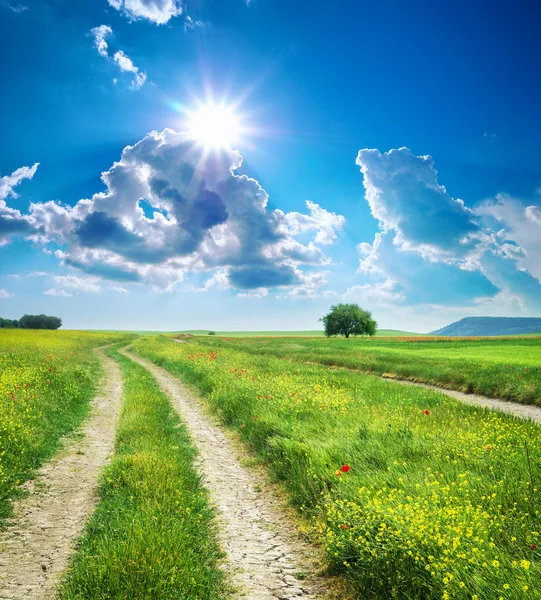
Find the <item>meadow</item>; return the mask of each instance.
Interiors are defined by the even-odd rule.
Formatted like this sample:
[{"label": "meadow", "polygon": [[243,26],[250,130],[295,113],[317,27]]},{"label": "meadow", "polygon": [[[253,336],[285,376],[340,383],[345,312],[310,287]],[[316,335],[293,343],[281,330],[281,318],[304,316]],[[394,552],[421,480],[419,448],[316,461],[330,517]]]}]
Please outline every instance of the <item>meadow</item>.
[{"label": "meadow", "polygon": [[[225,425],[237,433],[285,489],[293,506],[311,527],[311,534],[324,548],[330,567],[351,579],[361,597],[380,599],[390,598],[484,600],[515,600],[541,597],[539,482],[541,478],[541,432],[538,426],[516,418],[461,404],[435,391],[401,386],[377,377],[343,369],[335,370],[307,361],[307,355],[293,357],[292,347],[281,352],[289,357],[287,361],[272,355],[285,343],[280,340],[269,340],[272,352],[262,351],[259,340],[252,344],[193,339],[180,345],[164,337],[139,338],[133,346],[136,352],[197,387]],[[438,351],[439,346],[426,343],[415,350]],[[405,341],[397,351],[416,356]],[[344,344],[337,340],[328,342],[337,354]],[[371,348],[372,340],[360,349]]]},{"label": "meadow", "polygon": [[217,566],[221,554],[214,536],[213,513],[209,507],[207,494],[200,482],[200,475],[193,463],[195,453],[185,428],[169,401],[147,370],[120,354],[113,348],[107,353],[121,364],[124,384],[123,407],[117,431],[115,455],[101,478],[100,500],[79,544],[78,551],[64,580],[59,596],[60,600],[104,600],[112,598],[127,598],[131,600],[224,599],[225,595],[223,575]]},{"label": "meadow", "polygon": [[20,493],[20,484],[30,478],[35,470],[58,450],[61,438],[74,430],[88,413],[90,399],[94,396],[101,372],[100,362],[91,350],[95,347],[130,337],[124,334],[42,331],[38,332],[27,330],[0,330],[0,521],[11,514],[11,500]]},{"label": "meadow", "polygon": [[293,360],[339,367],[436,385],[441,387],[529,404],[541,404],[541,337],[469,338],[444,338],[428,337],[362,338],[349,339],[339,338],[306,338],[293,340],[277,337],[229,339],[197,338],[208,347],[228,349],[243,349],[252,353],[281,357]]}]

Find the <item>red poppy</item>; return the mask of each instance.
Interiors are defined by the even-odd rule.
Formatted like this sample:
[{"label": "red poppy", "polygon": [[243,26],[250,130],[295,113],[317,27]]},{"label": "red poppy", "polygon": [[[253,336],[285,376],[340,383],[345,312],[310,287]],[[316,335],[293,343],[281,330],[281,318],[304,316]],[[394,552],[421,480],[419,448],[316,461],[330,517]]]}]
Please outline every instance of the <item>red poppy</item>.
[{"label": "red poppy", "polygon": [[531,550],[536,550],[537,547],[536,544],[532,544],[531,546]]},{"label": "red poppy", "polygon": [[341,527],[343,530],[347,530],[348,528],[348,526],[346,524],[342,524]]},{"label": "red poppy", "polygon": [[335,471],[335,476],[340,476],[343,474],[339,471],[337,471],[336,473]]},{"label": "red poppy", "polygon": [[489,444],[488,446],[487,444],[486,449],[490,451],[492,448]]},{"label": "red poppy", "polygon": [[427,409],[425,409],[424,413],[425,415],[429,415],[430,413],[431,412]]},{"label": "red poppy", "polygon": [[340,470],[345,473],[349,471],[350,471],[351,467],[348,465],[342,465]]},{"label": "red poppy", "polygon": [[241,428],[245,428],[245,424],[243,424],[242,423]]}]

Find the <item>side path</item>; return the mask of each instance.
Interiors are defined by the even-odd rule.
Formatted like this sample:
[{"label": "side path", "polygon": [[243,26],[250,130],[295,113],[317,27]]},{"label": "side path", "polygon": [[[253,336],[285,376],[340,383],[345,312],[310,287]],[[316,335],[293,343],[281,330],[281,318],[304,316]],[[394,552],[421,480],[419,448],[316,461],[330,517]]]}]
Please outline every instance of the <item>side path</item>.
[{"label": "side path", "polygon": [[121,400],[121,375],[118,365],[98,348],[99,354],[104,364],[106,376],[100,395],[95,398],[92,404],[92,412],[81,431],[84,437],[69,440],[59,454],[41,468],[37,473],[36,480],[25,485],[30,495],[16,502],[14,506],[14,515],[9,526],[0,533],[0,600],[47,600],[54,597],[57,580],[67,566],[76,539],[81,535],[87,518],[92,511],[97,501],[96,489],[98,476],[113,451],[116,424]]},{"label": "side path", "polygon": [[313,551],[308,544],[302,542],[294,530],[294,525],[285,513],[282,501],[265,485],[265,481],[241,465],[241,456],[219,426],[215,425],[202,408],[199,402],[178,380],[161,368],[123,349],[122,353],[149,370],[165,392],[169,395],[187,427],[193,442],[199,453],[199,462],[205,487],[209,490],[212,500],[219,512],[220,542],[227,556],[226,569],[231,575],[233,585],[239,589],[238,598],[245,600],[324,600],[325,594],[321,581],[310,575],[314,568],[312,556]]},{"label": "side path", "polygon": [[452,390],[432,385],[408,381],[408,380],[397,379],[393,377],[380,377],[399,384],[420,387],[445,394],[464,403],[496,410],[510,414],[518,417],[535,421],[541,423],[541,407],[505,401],[475,394],[467,394],[456,390]]}]

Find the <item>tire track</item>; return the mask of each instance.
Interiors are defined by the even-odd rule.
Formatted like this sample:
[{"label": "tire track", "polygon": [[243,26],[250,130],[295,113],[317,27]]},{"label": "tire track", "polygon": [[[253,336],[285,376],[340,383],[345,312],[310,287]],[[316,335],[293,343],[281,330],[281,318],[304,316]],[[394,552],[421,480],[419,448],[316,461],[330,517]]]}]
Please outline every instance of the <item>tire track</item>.
[{"label": "tire track", "polygon": [[263,478],[241,465],[241,456],[223,430],[212,422],[196,398],[174,377],[159,366],[121,349],[122,353],[150,371],[161,387],[170,397],[187,427],[193,442],[199,453],[198,460],[204,482],[219,513],[219,531],[220,541],[227,557],[225,567],[230,574],[233,585],[238,589],[237,599],[248,600],[311,600],[322,599],[326,595],[321,580],[309,575],[314,571],[314,549],[300,539],[291,520],[286,514],[283,504]]},{"label": "tire track", "polygon": [[92,401],[92,413],[80,430],[84,437],[69,439],[57,455],[39,469],[35,480],[24,484],[29,496],[16,502],[14,506],[14,515],[6,529],[0,532],[0,600],[47,600],[54,597],[58,580],[68,563],[78,537],[82,534],[87,518],[97,502],[97,478],[113,451],[116,423],[120,405],[122,388],[120,369],[114,361],[105,355],[101,349],[96,349],[105,366],[106,377],[101,393]]},{"label": "tire track", "polygon": [[523,419],[530,420],[539,423],[541,422],[541,408],[533,405],[520,404],[516,402],[506,401],[475,394],[468,394],[458,391],[427,384],[391,377],[380,376],[380,379],[404,385],[420,387],[441,393],[467,404],[495,410],[516,416]]}]

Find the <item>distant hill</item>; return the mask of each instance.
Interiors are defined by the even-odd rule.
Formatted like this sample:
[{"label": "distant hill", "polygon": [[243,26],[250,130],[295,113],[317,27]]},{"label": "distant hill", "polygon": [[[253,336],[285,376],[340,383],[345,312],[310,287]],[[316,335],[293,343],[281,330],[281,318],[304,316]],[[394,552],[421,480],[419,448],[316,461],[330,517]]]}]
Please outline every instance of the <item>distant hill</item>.
[{"label": "distant hill", "polygon": [[499,336],[541,333],[541,318],[517,317],[466,317],[441,329],[431,332],[432,335],[443,336]]}]

